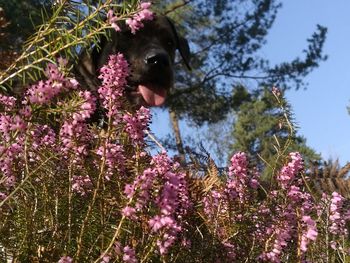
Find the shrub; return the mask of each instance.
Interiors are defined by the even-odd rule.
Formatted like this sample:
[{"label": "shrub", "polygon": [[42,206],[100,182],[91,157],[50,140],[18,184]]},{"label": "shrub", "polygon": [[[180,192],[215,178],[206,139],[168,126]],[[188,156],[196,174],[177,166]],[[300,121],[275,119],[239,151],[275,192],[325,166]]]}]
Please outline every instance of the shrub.
[{"label": "shrub", "polygon": [[[323,194],[321,199],[314,197],[309,189],[302,158],[298,152],[292,152],[282,158],[282,166],[272,170],[270,187],[263,187],[259,171],[250,165],[247,155],[241,152],[234,154],[227,172],[220,173],[212,163],[204,174],[190,166],[182,167],[163,151],[153,156],[146,152],[145,133],[151,118],[149,109],[142,107],[133,113],[126,110],[123,94],[129,66],[121,53],[110,57],[109,63],[100,70],[101,85],[96,95],[83,89],[74,78],[70,77],[64,61],[47,65],[44,79],[28,87],[22,100],[18,101],[13,97],[0,95],[0,168],[1,172],[0,191],[0,255],[3,260],[26,262],[252,262],[346,262],[349,258],[349,248],[346,225],[350,215],[344,205],[344,198],[335,192],[330,196]],[[96,111],[97,104],[104,109],[103,126],[93,122],[91,117]]]}]

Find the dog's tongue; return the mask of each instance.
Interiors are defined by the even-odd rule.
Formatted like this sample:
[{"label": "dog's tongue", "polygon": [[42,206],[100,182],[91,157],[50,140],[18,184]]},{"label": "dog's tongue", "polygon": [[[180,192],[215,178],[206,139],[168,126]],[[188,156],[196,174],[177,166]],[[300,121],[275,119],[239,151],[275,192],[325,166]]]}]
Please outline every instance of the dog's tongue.
[{"label": "dog's tongue", "polygon": [[166,96],[166,90],[152,85],[151,84],[143,85],[139,84],[138,89],[146,103],[150,106],[159,106],[163,104],[164,104]]}]

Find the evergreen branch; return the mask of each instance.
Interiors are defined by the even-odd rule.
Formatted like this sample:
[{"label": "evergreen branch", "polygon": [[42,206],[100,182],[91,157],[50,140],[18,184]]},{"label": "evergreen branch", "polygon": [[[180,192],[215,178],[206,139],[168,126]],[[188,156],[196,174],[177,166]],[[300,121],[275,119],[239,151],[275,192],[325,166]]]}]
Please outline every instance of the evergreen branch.
[{"label": "evergreen branch", "polygon": [[193,0],[185,0],[183,1],[181,2],[183,3],[180,3],[176,5],[175,5],[168,10],[167,10],[162,14],[167,15],[168,15],[168,14],[173,12],[178,9],[183,7],[190,3]]},{"label": "evergreen branch", "polygon": [[[52,17],[47,23],[40,26],[37,31],[28,41],[23,52],[8,69],[0,74],[0,87],[6,90],[5,85],[8,81],[13,81],[16,77],[22,80],[25,85],[26,76],[30,76],[35,81],[42,75],[43,71],[42,62],[49,62],[53,63],[60,55],[64,54],[67,58],[75,59],[79,50],[92,46],[92,44],[97,44],[100,35],[107,35],[107,29],[113,28],[107,22],[101,19],[109,10],[116,7],[120,8],[119,4],[113,4],[113,0],[108,0],[103,3],[101,1],[96,8],[88,8],[88,13],[84,18],[81,9],[87,8],[83,3],[79,3],[70,13],[66,12],[67,1],[61,2],[53,13]],[[124,20],[138,11],[134,8],[128,12],[121,11],[122,15],[118,15],[118,21]],[[33,69],[36,73],[34,79],[31,73]],[[132,8],[136,5],[130,5]]]}]

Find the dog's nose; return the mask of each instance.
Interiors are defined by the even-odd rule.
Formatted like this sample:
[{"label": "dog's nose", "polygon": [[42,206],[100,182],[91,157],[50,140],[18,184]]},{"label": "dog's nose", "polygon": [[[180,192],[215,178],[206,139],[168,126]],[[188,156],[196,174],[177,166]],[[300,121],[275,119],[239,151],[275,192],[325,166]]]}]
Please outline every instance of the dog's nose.
[{"label": "dog's nose", "polygon": [[170,65],[170,63],[169,56],[165,53],[160,53],[162,52],[156,53],[157,52],[153,52],[148,54],[147,55],[144,61],[145,61],[146,64],[150,66],[161,66],[165,67]]}]

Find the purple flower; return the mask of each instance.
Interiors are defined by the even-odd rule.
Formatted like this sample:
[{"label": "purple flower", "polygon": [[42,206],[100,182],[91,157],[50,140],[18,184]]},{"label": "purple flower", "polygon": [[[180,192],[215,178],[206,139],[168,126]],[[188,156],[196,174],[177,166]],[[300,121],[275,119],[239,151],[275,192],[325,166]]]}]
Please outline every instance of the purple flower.
[{"label": "purple flower", "polygon": [[127,133],[128,133],[134,144],[138,145],[142,145],[144,141],[145,134],[144,132],[148,127],[150,119],[150,110],[142,106],[134,115],[128,114],[128,113],[124,115],[123,120],[124,120],[126,124],[125,129]]},{"label": "purple flower", "polygon": [[127,206],[123,208],[122,211],[122,215],[130,219],[135,220],[137,219],[136,213],[136,209],[130,206]]},{"label": "purple flower", "polygon": [[329,219],[331,226],[330,224],[329,230],[332,234],[339,235],[347,235],[346,223],[346,219],[342,214],[344,198],[338,193],[337,192],[333,192],[330,201],[329,211],[330,209],[329,215]]},{"label": "purple flower", "polygon": [[124,246],[123,253],[124,253],[123,256],[123,261],[127,263],[136,263],[138,262],[136,258],[136,255],[134,249],[130,248],[132,247],[127,246],[125,248]]},{"label": "purple flower", "polygon": [[59,263],[72,263],[73,261],[73,259],[72,258],[68,256],[64,256],[63,258],[62,256],[58,262]]},{"label": "purple flower", "polygon": [[139,7],[140,11],[136,13],[133,17],[126,19],[126,23],[130,28],[132,33],[135,34],[136,32],[137,31],[143,27],[143,21],[151,20],[154,18],[154,14],[149,9],[151,5],[151,3],[149,2],[142,2]]},{"label": "purple flower", "polygon": [[67,78],[61,73],[56,65],[49,63],[46,69],[45,74],[48,79],[44,81],[42,80],[35,84],[30,87],[27,91],[26,96],[26,100],[33,104],[45,104],[49,103],[52,99],[62,91],[70,89],[74,89],[77,87],[78,83],[76,80]]},{"label": "purple flower", "polygon": [[87,146],[90,141],[92,136],[88,128],[86,121],[94,112],[96,107],[95,102],[96,98],[88,91],[82,91],[78,93],[78,95],[83,103],[80,106],[76,108],[74,112],[68,114],[60,130],[60,141],[61,139],[60,149],[66,159],[71,158],[74,164],[82,165],[83,157],[88,155],[88,146]]},{"label": "purple flower", "polygon": [[124,150],[122,145],[120,145],[113,143],[106,143],[105,145],[101,145],[97,150],[96,154],[102,157],[104,156],[106,160],[105,162],[107,169],[105,177],[108,180],[110,180],[115,170],[116,171],[124,171],[124,164],[126,159],[124,155]]},{"label": "purple flower", "polygon": [[113,10],[109,10],[107,14],[107,21],[111,26],[113,28],[118,32],[121,31],[121,30],[117,23],[118,19],[114,14],[114,11]]},{"label": "purple flower", "polygon": [[79,193],[81,196],[85,196],[88,193],[92,191],[93,185],[91,180],[89,176],[87,175],[85,176],[73,176],[72,181],[72,188],[73,192]]},{"label": "purple flower", "polygon": [[9,111],[13,110],[16,104],[16,98],[9,96],[7,96],[0,94],[0,104],[4,106],[5,111]]},{"label": "purple flower", "polygon": [[98,90],[99,96],[102,101],[103,107],[108,111],[106,116],[113,117],[116,124],[118,123],[120,118],[119,114],[123,99],[123,94],[125,86],[127,83],[126,79],[129,73],[128,64],[123,55],[119,53],[109,57],[108,63],[101,68],[99,78],[102,79],[102,84]]},{"label": "purple flower", "polygon": [[315,241],[318,234],[316,226],[316,222],[309,216],[303,216],[302,218],[303,228],[304,226],[304,231],[303,231],[300,243],[300,247],[301,251],[306,252],[307,250],[307,245],[308,245],[310,241]]},{"label": "purple flower", "polygon": [[277,175],[277,179],[280,183],[283,189],[286,189],[298,174],[303,168],[303,161],[301,155],[297,152],[293,152],[288,155],[291,159],[291,160],[287,165],[283,166],[278,176]]}]

